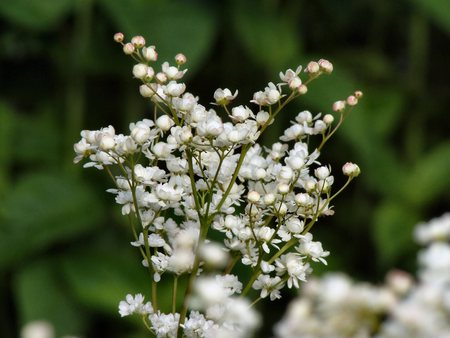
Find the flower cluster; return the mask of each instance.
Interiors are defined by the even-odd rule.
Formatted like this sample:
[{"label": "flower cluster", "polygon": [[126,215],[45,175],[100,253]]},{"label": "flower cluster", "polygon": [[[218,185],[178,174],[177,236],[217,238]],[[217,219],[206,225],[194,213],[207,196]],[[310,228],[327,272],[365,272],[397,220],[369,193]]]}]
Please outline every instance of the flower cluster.
[{"label": "flower cluster", "polygon": [[448,213],[441,217],[416,226],[415,236],[418,243],[430,245],[419,253],[418,259],[420,266],[417,283],[408,273],[400,271],[392,271],[387,276],[385,285],[375,286],[365,283],[355,283],[343,274],[329,274],[321,279],[311,279],[304,287],[300,297],[291,303],[285,316],[275,327],[276,338],[298,338],[302,337],[317,338],[333,337],[340,338],[417,338],[434,337],[439,338],[450,337],[450,214]]},{"label": "flower cluster", "polygon": [[[199,104],[199,98],[186,91],[186,84],[182,82],[186,57],[178,53],[174,65],[164,61],[159,72],[154,65],[158,55],[154,46],[146,46],[144,37],[136,36],[125,44],[123,34],[117,33],[114,39],[123,45],[124,52],[137,60],[132,73],[141,82],[140,93],[154,104],[155,117],[131,123],[129,134],[120,134],[111,126],[93,131],[83,130],[81,139],[74,147],[76,153],[75,162],[87,159],[84,166],[105,170],[114,181],[115,187],[109,190],[130,220],[135,239],[131,244],[140,250],[143,264],[152,276],[151,303],[144,304],[142,295],[129,296],[118,307],[122,316],[134,313],[142,315],[147,326],[158,337],[174,337],[181,334],[187,337],[247,337],[260,321],[243,299],[253,289],[259,293],[257,300],[268,297],[273,300],[281,297],[281,288],[298,288],[311,272],[314,262],[326,264],[328,253],[319,241],[314,241],[310,230],[320,217],[333,215],[332,200],[361,172],[356,164],[346,163],[342,170],[348,181],[336,193],[332,193],[334,178],[331,167],[318,162],[320,151],[344,120],[362,93],[356,92],[334,110],[336,114],[314,115],[308,111],[300,112],[278,142],[267,148],[258,145],[257,140],[289,102],[307,92],[307,85],[322,74],[331,74],[333,64],[323,59],[309,64],[303,73],[301,67],[280,73],[280,83],[270,83],[252,96],[253,109],[245,105],[230,106],[239,94],[227,88],[214,91],[214,104],[221,112]],[[173,301],[171,313],[165,315],[157,305],[157,285],[166,275],[173,280]],[[232,272],[238,263],[251,268],[251,277],[243,283]],[[178,278],[188,279],[182,309],[177,309]],[[202,294],[201,289],[213,289],[215,296],[221,299],[209,302]],[[188,317],[188,308],[200,310],[191,312]],[[215,231],[214,241],[208,236]],[[315,135],[319,139],[315,144],[312,140]]]}]

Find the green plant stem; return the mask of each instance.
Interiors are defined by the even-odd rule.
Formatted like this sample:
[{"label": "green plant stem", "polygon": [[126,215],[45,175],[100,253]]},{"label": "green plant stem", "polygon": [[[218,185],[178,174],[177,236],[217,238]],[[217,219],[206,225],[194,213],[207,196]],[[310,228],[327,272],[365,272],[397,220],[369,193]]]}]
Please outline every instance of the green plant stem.
[{"label": "green plant stem", "polygon": [[175,273],[173,282],[172,297],[172,313],[174,313],[176,312],[177,294],[178,278],[178,274],[177,276]]}]

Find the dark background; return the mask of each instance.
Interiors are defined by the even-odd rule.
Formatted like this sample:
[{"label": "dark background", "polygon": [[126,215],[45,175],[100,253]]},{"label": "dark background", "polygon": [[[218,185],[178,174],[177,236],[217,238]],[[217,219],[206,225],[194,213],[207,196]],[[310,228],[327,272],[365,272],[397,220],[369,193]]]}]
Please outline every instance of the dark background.
[{"label": "dark background", "polygon": [[[158,48],[160,60],[171,60],[176,53],[183,52],[188,56],[188,90],[200,96],[203,105],[211,101],[215,88],[239,89],[237,104],[248,104],[253,92],[262,89],[268,81],[278,82],[278,72],[323,57],[333,62],[336,72],[313,82],[307,95],[289,107],[270,129],[264,140],[267,145],[275,140],[300,110],[328,113],[333,102],[360,88],[366,95],[321,155],[321,162],[331,164],[339,185],[341,164],[352,160],[360,165],[363,173],[335,203],[336,216],[322,220],[314,230],[315,236],[331,253],[328,267],[322,271],[343,270],[356,279],[380,282],[392,266],[415,272],[416,247],[410,234],[416,222],[440,215],[450,207],[450,164],[449,115],[450,101],[450,5],[447,0],[351,1],[326,0],[199,1],[100,0],[2,0],[0,7],[0,337],[16,337],[22,325],[33,320],[46,319],[55,326],[58,335],[71,334],[86,337],[144,337],[140,323],[119,318],[116,305],[128,293],[148,291],[147,277],[140,267],[138,255],[128,244],[131,236],[112,196],[104,192],[111,185],[104,172],[73,165],[73,146],[81,129],[95,129],[112,124],[120,132],[128,132],[128,123],[149,115],[150,106],[138,93],[138,81],[132,79],[131,70],[133,62],[111,38],[116,31],[123,31],[128,39],[139,33]],[[281,313],[266,316],[268,328],[281,314],[286,303],[282,300],[270,306]],[[258,336],[271,336],[268,330]]]}]

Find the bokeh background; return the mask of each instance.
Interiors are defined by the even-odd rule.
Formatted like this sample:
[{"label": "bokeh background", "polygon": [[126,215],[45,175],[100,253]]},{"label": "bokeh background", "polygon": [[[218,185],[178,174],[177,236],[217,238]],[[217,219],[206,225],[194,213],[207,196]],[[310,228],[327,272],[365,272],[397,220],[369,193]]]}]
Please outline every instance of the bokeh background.
[{"label": "bokeh background", "polygon": [[[170,59],[179,51],[188,56],[188,87],[207,105],[217,87],[239,89],[238,104],[248,104],[253,92],[278,79],[278,72],[321,57],[332,60],[336,72],[313,82],[307,95],[289,107],[264,138],[266,145],[275,140],[300,110],[328,113],[332,103],[360,88],[366,95],[322,155],[322,161],[330,163],[338,178],[341,165],[347,161],[359,163],[363,173],[335,204],[336,215],[318,223],[315,235],[331,253],[326,271],[343,270],[356,279],[378,283],[392,266],[414,272],[417,249],[410,234],[416,222],[441,215],[450,205],[450,5],[448,0],[402,0],[396,1],[344,0],[261,0],[188,1],[133,0],[2,0],[0,6],[0,337],[17,337],[21,326],[33,320],[47,320],[54,325],[58,336],[70,334],[86,337],[146,337],[138,322],[118,318],[117,305],[125,294],[147,290],[147,276],[140,267],[138,255],[128,244],[131,239],[126,223],[112,197],[104,191],[111,185],[104,173],[74,165],[72,145],[78,140],[80,129],[95,129],[112,124],[118,131],[127,132],[128,123],[149,115],[150,105],[138,94],[138,82],[131,75],[132,61],[111,38],[116,31],[123,31],[128,38],[138,33],[157,46],[161,60]],[[286,294],[284,299],[265,309],[267,322],[259,337],[270,337],[270,324],[280,318],[285,301],[293,295]]]}]

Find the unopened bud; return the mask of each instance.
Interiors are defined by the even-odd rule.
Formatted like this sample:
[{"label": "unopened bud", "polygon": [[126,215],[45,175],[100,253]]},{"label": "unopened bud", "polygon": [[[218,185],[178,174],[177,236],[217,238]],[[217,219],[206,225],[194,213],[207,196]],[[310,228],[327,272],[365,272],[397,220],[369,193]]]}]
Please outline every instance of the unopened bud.
[{"label": "unopened bud", "polygon": [[253,203],[257,203],[260,199],[260,194],[256,191],[250,191],[247,196],[247,197],[249,201],[249,202]]},{"label": "unopened bud", "polygon": [[298,90],[297,88],[299,94],[302,95],[306,94],[308,90],[307,86],[305,84],[301,84],[298,88]]},{"label": "unopened bud", "polygon": [[156,51],[155,46],[151,46],[149,47],[144,47],[142,50],[142,54],[144,58],[148,61],[156,61],[158,57],[158,55]]},{"label": "unopened bud", "polygon": [[341,112],[345,109],[346,103],[345,101],[341,100],[339,101],[334,102],[332,107],[333,111],[337,112]]},{"label": "unopened bud", "polygon": [[275,195],[271,193],[269,193],[264,196],[264,203],[268,205],[270,205],[274,203],[275,201]]},{"label": "unopened bud", "polygon": [[124,34],[120,32],[119,32],[115,34],[114,35],[114,40],[119,43],[123,42],[124,38]]},{"label": "unopened bud", "polygon": [[348,162],[344,164],[342,170],[344,175],[347,176],[351,177],[355,177],[359,176],[361,172],[360,168],[356,164],[349,162]]},{"label": "unopened bud", "polygon": [[180,53],[175,56],[175,60],[178,65],[182,65],[186,63],[187,59],[185,55],[181,53]]},{"label": "unopened bud", "polygon": [[290,188],[289,189],[289,185],[285,183],[282,183],[278,184],[277,188],[279,193],[283,195],[288,193]]},{"label": "unopened bud", "polygon": [[334,119],[333,115],[329,114],[326,114],[323,118],[323,122],[328,125],[331,125],[329,124],[333,123]]},{"label": "unopened bud", "polygon": [[131,43],[127,43],[123,46],[123,50],[126,55],[130,55],[134,53],[135,49],[134,45]]},{"label": "unopened bud", "polygon": [[355,96],[351,95],[347,98],[347,100],[346,101],[348,105],[353,106],[354,106],[358,103],[358,99]]},{"label": "unopened bud", "polygon": [[145,41],[144,37],[140,36],[135,36],[131,39],[131,43],[137,48],[143,48],[141,47],[145,46],[146,41]]},{"label": "unopened bud", "polygon": [[141,63],[134,65],[132,72],[135,78],[142,79],[147,76],[148,68],[149,67],[145,64]]},{"label": "unopened bud", "polygon": [[318,62],[319,65],[321,70],[325,73],[328,74],[332,73],[333,69],[333,67],[332,63],[327,60],[323,59],[320,59]]},{"label": "unopened bud", "polygon": [[362,98],[363,96],[363,95],[362,91],[355,91],[354,96],[358,99]]},{"label": "unopened bud", "polygon": [[313,61],[309,62],[306,68],[306,71],[311,74],[315,74],[315,73],[319,72],[320,68],[319,64],[317,62]]}]

